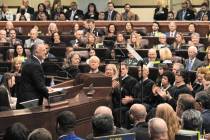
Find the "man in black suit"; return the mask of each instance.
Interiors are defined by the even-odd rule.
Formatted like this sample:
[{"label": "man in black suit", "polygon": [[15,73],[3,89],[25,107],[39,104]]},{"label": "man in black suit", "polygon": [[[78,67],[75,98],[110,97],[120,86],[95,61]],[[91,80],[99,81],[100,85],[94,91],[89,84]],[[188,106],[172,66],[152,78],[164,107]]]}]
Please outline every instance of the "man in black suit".
[{"label": "man in black suit", "polygon": [[95,21],[91,19],[87,19],[89,20],[86,20],[88,28],[86,29],[85,34],[88,32],[93,34],[97,37],[101,37],[105,35],[105,31],[101,29],[95,27]]},{"label": "man in black suit", "polygon": [[145,106],[141,104],[133,104],[130,109],[129,111],[130,117],[132,120],[134,124],[134,127],[129,130],[129,132],[133,133],[133,131],[136,135],[136,140],[149,140],[148,127],[148,125],[146,121],[147,112]]},{"label": "man in black suit", "polygon": [[114,10],[114,3],[112,2],[108,2],[107,7],[108,5],[108,10],[104,13],[105,15],[105,20],[116,20],[116,16],[118,12]]},{"label": "man in black suit", "polygon": [[190,46],[188,49],[188,57],[189,57],[185,62],[185,69],[189,71],[196,71],[197,69],[198,68],[202,66],[203,64],[203,62],[196,58],[196,56],[198,52],[197,48],[194,46]]},{"label": "man in black suit", "polygon": [[38,45],[34,46],[33,54],[31,58],[32,59],[27,60],[23,65],[21,76],[21,82],[19,89],[20,89],[17,95],[17,108],[23,108],[23,106],[19,104],[22,102],[28,101],[36,99],[39,99],[39,105],[42,105],[43,99],[44,98],[48,98],[49,94],[47,93],[52,91],[52,88],[47,88],[45,85],[44,72],[41,65],[46,56],[46,48],[45,44],[36,44]]},{"label": "man in black suit", "polygon": [[187,7],[187,3],[185,0],[182,4],[182,9],[181,9],[177,12],[176,19],[177,20],[194,20],[195,18],[195,16],[194,11],[188,8]]},{"label": "man in black suit", "polygon": [[[22,4],[25,8],[25,12],[30,14],[31,16],[32,17],[33,17],[34,13],[34,8],[30,7],[29,4],[29,0],[22,0]],[[22,12],[20,11],[20,7],[18,7],[17,12],[18,13]],[[34,18],[30,18],[32,19]]]},{"label": "man in black suit", "polygon": [[72,21],[75,20],[79,20],[83,19],[84,15],[82,10],[78,9],[77,4],[76,2],[72,2],[71,5],[71,9],[68,10],[65,15],[67,19]]}]

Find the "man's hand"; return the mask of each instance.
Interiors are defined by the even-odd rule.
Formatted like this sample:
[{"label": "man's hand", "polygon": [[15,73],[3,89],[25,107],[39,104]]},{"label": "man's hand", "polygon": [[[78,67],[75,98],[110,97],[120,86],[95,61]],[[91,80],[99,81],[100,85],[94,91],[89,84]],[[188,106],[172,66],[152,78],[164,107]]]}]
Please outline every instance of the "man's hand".
[{"label": "man's hand", "polygon": [[54,89],[50,87],[46,88],[48,89],[48,93],[50,93],[54,92]]},{"label": "man's hand", "polygon": [[122,104],[126,105],[127,104],[133,101],[133,97],[129,96],[125,96],[125,98],[122,98]]}]

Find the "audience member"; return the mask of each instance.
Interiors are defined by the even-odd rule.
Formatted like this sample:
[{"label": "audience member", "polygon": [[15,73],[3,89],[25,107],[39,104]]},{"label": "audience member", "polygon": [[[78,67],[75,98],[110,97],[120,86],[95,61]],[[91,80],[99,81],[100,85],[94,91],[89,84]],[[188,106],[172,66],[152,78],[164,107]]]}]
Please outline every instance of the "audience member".
[{"label": "audience member", "polygon": [[162,48],[169,48],[170,50],[171,46],[167,43],[167,38],[165,34],[161,33],[159,36],[159,44],[155,45],[154,48],[157,48],[155,49],[160,50]]},{"label": "audience member", "polygon": [[159,32],[159,26],[160,26],[158,22],[153,22],[152,25],[152,32],[147,35],[149,36],[158,37],[163,33]]},{"label": "audience member", "polygon": [[168,15],[168,11],[167,6],[166,8],[163,4],[163,1],[158,0],[157,3],[158,1],[157,6],[156,10],[155,8],[153,19],[156,20],[167,20]]},{"label": "audience member", "polygon": [[202,45],[200,42],[200,35],[197,33],[192,33],[191,36],[191,40],[188,42],[189,46],[193,46],[197,47],[198,51],[204,52],[205,51],[205,47],[203,43]]},{"label": "audience member", "polygon": [[209,50],[208,48],[207,53],[204,59],[204,65],[208,68],[210,68],[210,48]]},{"label": "audience member", "polygon": [[124,21],[137,20],[138,20],[138,18],[136,14],[132,12],[131,11],[131,5],[128,3],[127,2],[124,6],[124,12],[120,15],[122,15],[122,20]]},{"label": "audience member", "polygon": [[176,19],[177,20],[194,20],[195,18],[194,11],[188,8],[187,1],[186,0],[182,2],[182,9],[181,9],[177,12]]},{"label": "audience member", "polygon": [[132,35],[130,34],[134,32],[134,27],[132,23],[130,22],[126,22],[125,26],[123,27],[125,27],[123,33],[123,35],[127,36],[125,35]]},{"label": "audience member", "polygon": [[196,109],[201,112],[202,119],[203,119],[202,129],[203,133],[205,130],[205,133],[210,133],[210,121],[209,117],[210,113],[210,95],[205,91],[200,91],[202,92],[198,92],[195,96],[196,104]]},{"label": "audience member", "polygon": [[47,31],[46,36],[52,36],[52,34],[58,32],[59,31],[57,27],[56,23],[51,22],[48,27],[48,33]]},{"label": "audience member", "polygon": [[38,38],[38,31],[35,29],[31,29],[30,34],[30,38],[26,40],[25,41],[24,48],[31,48],[33,45],[42,44],[44,43],[44,41]]},{"label": "audience member", "polygon": [[177,27],[175,22],[173,21],[172,20],[169,24],[169,32],[164,33],[166,34],[166,37],[176,37],[177,32],[176,29]]},{"label": "audience member", "polygon": [[117,34],[117,30],[115,24],[112,24],[112,23],[108,25],[107,28],[107,33],[105,34],[109,37],[112,37],[116,35]]},{"label": "audience member", "polygon": [[51,39],[51,44],[50,42],[51,47],[66,47],[66,44],[65,43],[61,41],[61,36],[59,32],[56,32],[52,34]]},{"label": "audience member", "polygon": [[108,10],[106,12],[105,10],[105,14],[104,12],[105,16],[104,20],[110,20],[108,21],[112,20],[115,20],[116,18],[116,16],[118,12],[114,10],[114,3],[112,2],[108,2],[107,5]]},{"label": "audience member", "polygon": [[41,14],[45,14],[48,20],[49,18],[49,16],[46,10],[46,5],[45,7],[44,3],[39,3],[38,6],[37,10],[38,9],[34,14],[34,20],[40,20],[44,17],[42,17],[43,15]]},{"label": "audience member", "polygon": [[154,118],[150,120],[149,119],[148,126],[148,131],[150,138],[150,140],[169,140],[168,131],[167,125],[165,121],[163,119],[159,118]]},{"label": "audience member", "polygon": [[175,16],[173,11],[169,11],[168,14],[167,20],[169,21],[174,20],[175,20]]},{"label": "audience member", "polygon": [[[23,5],[21,5],[20,8],[17,13],[16,16],[15,20],[18,21],[22,21],[24,17],[25,22],[26,21],[30,21],[32,19],[32,15],[29,15],[31,14],[27,12],[27,8]],[[27,1],[29,0],[25,0]]]},{"label": "audience member", "polygon": [[17,122],[15,123],[11,126],[7,128],[6,132],[3,138],[3,140],[27,140],[28,134],[29,136],[29,132],[28,128],[27,128],[21,123]]},{"label": "audience member", "polygon": [[166,103],[162,104],[159,104],[156,109],[156,117],[161,118],[166,122],[168,128],[168,132],[169,140],[175,140],[175,135],[179,130],[181,127],[179,123],[179,120],[176,114],[176,113],[170,105]]},{"label": "audience member", "polygon": [[0,86],[0,112],[3,111],[7,111],[11,110],[11,107],[9,101],[8,93],[4,87]]},{"label": "audience member", "polygon": [[57,117],[56,126],[56,131],[59,137],[58,140],[70,140],[74,139],[77,140],[81,140],[83,139],[77,136],[76,135],[74,131],[76,124],[76,117],[74,113],[70,111],[64,111],[60,113],[59,113]]},{"label": "audience member", "polygon": [[182,70],[184,70],[184,65],[181,63],[174,63],[172,69],[172,73],[173,71],[174,75],[178,72]]},{"label": "audience member", "polygon": [[97,56],[93,56],[91,57],[90,57],[89,61],[89,65],[90,69],[89,73],[99,73],[97,74],[103,73],[98,69],[100,65],[100,60]]},{"label": "audience member", "polygon": [[148,65],[146,66],[150,68],[153,67],[155,66],[153,65],[157,62],[160,63],[160,62],[157,57],[157,54],[156,49],[152,48],[148,50],[148,57],[144,58],[144,64]]},{"label": "audience member", "polygon": [[205,14],[206,16],[207,14],[208,20],[206,21],[210,20],[210,13],[207,3],[202,3],[201,6],[201,8],[198,12],[196,16],[197,21],[198,20],[202,20]]},{"label": "audience member", "polygon": [[74,35],[75,37],[75,39],[70,41],[69,44],[70,42],[70,46],[72,46],[74,48],[81,48],[79,47],[84,48],[85,48],[85,43],[83,38],[85,38],[83,36],[84,34],[82,30],[77,30],[79,31],[76,31]]},{"label": "audience member", "polygon": [[84,19],[91,19],[98,20],[99,13],[98,13],[95,3],[89,3],[87,9],[87,11],[84,16]]},{"label": "audience member", "polygon": [[175,37],[175,40],[173,44],[172,49],[176,50],[185,49],[184,47],[183,49],[184,43],[185,45],[185,40],[183,34],[179,32],[178,32]]},{"label": "audience member", "polygon": [[172,53],[169,48],[168,48],[164,47],[166,48],[161,48],[159,51],[160,59],[164,65],[165,64],[172,65]]},{"label": "audience member", "polygon": [[96,48],[96,42],[97,44],[96,39],[96,38],[94,34],[92,33],[87,33],[87,37],[86,48],[87,48],[91,49]]},{"label": "audience member", "polygon": [[27,140],[52,140],[52,135],[51,134],[47,129],[43,128],[36,128],[38,129],[33,130],[28,136]]},{"label": "audience member", "polygon": [[6,31],[3,29],[1,29],[0,32],[0,43],[7,43],[8,41],[6,37]]},{"label": "audience member", "polygon": [[10,29],[9,32],[9,41],[8,42],[10,43],[10,47],[14,48],[14,46],[18,44],[22,44],[22,40],[21,40],[16,37],[17,33],[16,35],[16,30],[14,29]]},{"label": "audience member", "polygon": [[1,9],[0,14],[0,20],[3,21],[13,21],[13,14],[9,11],[8,6],[6,3],[2,3],[1,7],[2,5]]},{"label": "audience member", "polygon": [[21,12],[22,8],[21,7],[23,6],[25,10],[24,11],[25,14],[26,13],[30,14],[30,17],[33,17],[30,19],[33,19],[34,12],[34,8],[29,6],[29,0],[22,0],[22,4],[19,8],[18,6],[17,13],[18,13],[23,13],[23,11]]},{"label": "audience member", "polygon": [[50,17],[51,19],[51,1],[49,0],[44,0],[44,2],[43,2],[46,8],[46,10],[48,14]]},{"label": "audience member", "polygon": [[129,66],[137,66],[138,62],[138,61],[129,51],[128,54],[128,58],[123,61]]},{"label": "audience member", "polygon": [[84,18],[84,15],[82,10],[78,9],[78,6],[76,2],[71,2],[70,8],[66,13],[66,17],[67,19],[72,21],[75,20],[80,20]]},{"label": "audience member", "polygon": [[141,104],[133,104],[130,108],[129,112],[130,118],[134,125],[133,128],[130,129],[129,132],[134,132],[136,135],[136,140],[144,139],[145,140],[149,140],[148,127],[148,125],[146,121],[147,112],[145,106]]},{"label": "audience member", "polygon": [[194,46],[190,46],[188,49],[188,59],[185,60],[185,69],[189,71],[195,71],[200,67],[203,65],[202,61],[201,61],[197,58],[196,57],[198,53],[198,51],[196,47]]},{"label": "audience member", "polygon": [[53,3],[51,10],[51,19],[54,20],[58,20],[59,14],[62,12],[64,12],[64,8],[61,2],[61,0],[54,0]]},{"label": "audience member", "polygon": [[192,130],[201,132],[203,120],[200,112],[194,109],[189,109],[185,111],[184,111],[182,115],[182,129],[188,130]]},{"label": "audience member", "polygon": [[190,23],[188,26],[188,32],[183,33],[185,37],[186,36],[192,36],[190,35],[196,32],[196,24],[194,23]]}]

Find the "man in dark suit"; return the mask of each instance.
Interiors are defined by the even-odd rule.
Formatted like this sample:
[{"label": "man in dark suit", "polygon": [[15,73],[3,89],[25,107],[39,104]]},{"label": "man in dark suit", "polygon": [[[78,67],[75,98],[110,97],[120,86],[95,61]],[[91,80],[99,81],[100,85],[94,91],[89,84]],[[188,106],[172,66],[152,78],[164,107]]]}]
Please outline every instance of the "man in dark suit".
[{"label": "man in dark suit", "polygon": [[208,17],[208,21],[210,21],[210,10],[208,10],[208,4],[206,3],[202,3],[201,6],[200,12],[199,10],[196,16],[196,19],[199,20],[203,20],[204,15],[207,15]]},{"label": "man in dark suit", "polygon": [[130,117],[132,120],[134,124],[134,127],[129,130],[129,132],[133,133],[133,131],[136,135],[136,140],[149,140],[148,127],[148,123],[147,125],[146,118],[147,114],[145,106],[141,104],[133,104],[130,109],[129,112],[130,113]]},{"label": "man in dark suit", "polygon": [[[25,6],[25,12],[28,13],[32,16],[34,15],[34,8],[30,7],[29,4],[29,0],[22,0],[22,5]],[[18,7],[17,12],[18,13],[22,12],[19,10],[22,8]],[[31,19],[33,19],[32,17]]]},{"label": "man in dark suit", "polygon": [[32,57],[24,63],[22,70],[21,76],[21,80],[18,94],[17,95],[17,108],[23,108],[23,106],[19,104],[22,102],[28,101],[36,99],[39,99],[39,105],[42,105],[43,99],[44,98],[48,98],[49,94],[47,93],[52,91],[52,88],[47,88],[45,85],[44,72],[42,68],[41,64],[45,58],[46,52],[46,46],[43,44],[37,44],[34,48]]},{"label": "man in dark suit", "polygon": [[76,2],[72,2],[71,5],[71,9],[68,10],[65,15],[67,19],[72,21],[75,20],[79,20],[83,19],[84,15],[82,10],[78,9],[77,4]]},{"label": "man in dark suit", "polygon": [[197,69],[198,68],[202,66],[203,64],[203,62],[196,58],[196,56],[198,52],[197,48],[194,46],[190,46],[188,49],[188,57],[189,57],[185,62],[185,69],[189,71],[196,71]]},{"label": "man in dark suit", "polygon": [[83,39],[84,34],[82,30],[78,30],[74,33],[75,39],[70,41],[69,44],[71,47],[76,48],[83,47],[84,48],[86,44],[85,43]]},{"label": "man in dark suit", "polygon": [[116,20],[116,16],[118,12],[114,10],[114,3],[112,2],[108,2],[107,7],[108,5],[108,10],[104,13],[105,15],[105,20]]},{"label": "man in dark suit", "polygon": [[187,3],[185,0],[182,4],[182,9],[181,9],[177,12],[176,19],[177,20],[194,20],[195,18],[195,16],[194,11],[188,8],[187,7]]}]

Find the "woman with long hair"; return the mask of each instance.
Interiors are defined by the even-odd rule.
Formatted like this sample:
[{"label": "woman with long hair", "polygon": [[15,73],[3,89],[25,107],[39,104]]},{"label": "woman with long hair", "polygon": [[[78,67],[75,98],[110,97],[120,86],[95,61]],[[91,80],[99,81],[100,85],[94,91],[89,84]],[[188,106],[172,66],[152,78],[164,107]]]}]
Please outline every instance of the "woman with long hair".
[{"label": "woman with long hair", "polygon": [[176,34],[176,36],[175,40],[173,44],[173,49],[176,50],[182,49],[182,47],[185,43],[185,40],[183,34],[179,32],[179,33]]},{"label": "woman with long hair", "polygon": [[89,3],[88,5],[87,12],[86,12],[84,17],[86,18],[84,19],[91,19],[98,20],[99,12],[98,12],[95,4],[94,3]]},{"label": "woman with long hair", "polygon": [[165,103],[161,104],[159,104],[156,109],[156,117],[162,118],[166,123],[168,128],[168,132],[169,140],[175,140],[175,135],[180,129],[181,128],[180,123],[175,111],[173,109],[169,104]]}]

